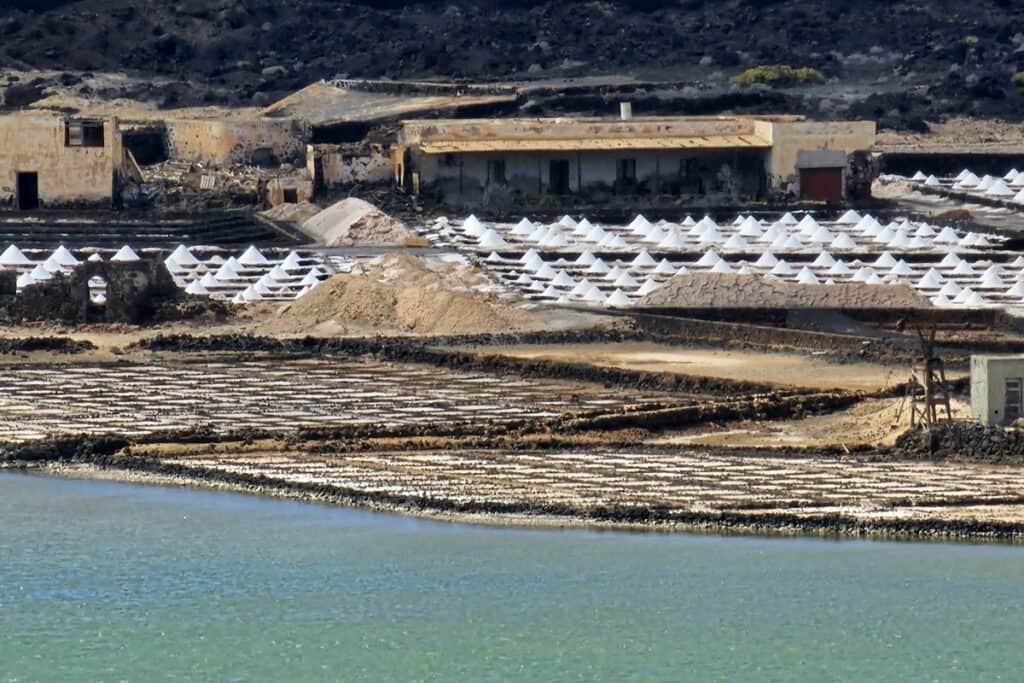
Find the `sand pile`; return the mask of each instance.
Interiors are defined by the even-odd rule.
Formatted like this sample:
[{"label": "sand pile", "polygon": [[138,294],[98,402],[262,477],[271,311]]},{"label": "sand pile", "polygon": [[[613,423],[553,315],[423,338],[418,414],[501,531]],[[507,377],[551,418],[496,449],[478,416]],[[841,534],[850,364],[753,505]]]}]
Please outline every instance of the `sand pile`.
[{"label": "sand pile", "polygon": [[301,225],[312,217],[321,212],[321,207],[307,201],[296,204],[284,203],[262,212],[261,215],[272,220],[284,221]]},{"label": "sand pile", "polygon": [[501,302],[494,297],[474,290],[482,281],[479,274],[465,264],[447,264],[400,254],[381,257],[367,264],[363,273],[334,276],[297,301],[287,305],[261,326],[264,332],[316,334],[363,334],[386,333],[436,334],[470,334],[540,329],[544,325],[530,313]]},{"label": "sand pile", "polygon": [[386,214],[373,205],[361,199],[349,197],[321,211],[301,224],[301,230],[325,246],[376,245],[400,245],[413,236],[403,223]]},{"label": "sand pile", "polygon": [[676,275],[661,287],[638,301],[637,307],[666,308],[836,308],[849,309],[930,308],[931,304],[908,285],[870,285],[859,283],[848,283],[829,285],[803,285],[757,275],[698,273]]}]

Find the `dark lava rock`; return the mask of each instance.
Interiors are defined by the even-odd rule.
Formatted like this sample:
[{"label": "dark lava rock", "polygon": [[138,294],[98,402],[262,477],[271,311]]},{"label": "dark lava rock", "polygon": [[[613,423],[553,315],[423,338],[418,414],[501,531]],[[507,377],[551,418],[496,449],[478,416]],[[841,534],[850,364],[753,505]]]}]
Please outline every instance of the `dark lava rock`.
[{"label": "dark lava rock", "polygon": [[943,422],[933,427],[931,431],[912,429],[899,436],[896,442],[896,452],[903,457],[960,461],[1017,464],[1024,464],[1024,430],[985,426],[975,422]]}]

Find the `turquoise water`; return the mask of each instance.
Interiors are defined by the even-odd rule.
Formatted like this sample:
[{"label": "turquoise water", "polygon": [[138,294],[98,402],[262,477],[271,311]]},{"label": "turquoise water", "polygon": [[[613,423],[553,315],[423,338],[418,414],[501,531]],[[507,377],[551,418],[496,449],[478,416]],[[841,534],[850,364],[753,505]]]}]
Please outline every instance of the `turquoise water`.
[{"label": "turquoise water", "polygon": [[228,494],[0,474],[0,681],[330,681],[672,681],[711,680],[834,681],[867,680],[1020,680],[1024,675],[1024,547],[914,544],[499,529],[449,524]]}]

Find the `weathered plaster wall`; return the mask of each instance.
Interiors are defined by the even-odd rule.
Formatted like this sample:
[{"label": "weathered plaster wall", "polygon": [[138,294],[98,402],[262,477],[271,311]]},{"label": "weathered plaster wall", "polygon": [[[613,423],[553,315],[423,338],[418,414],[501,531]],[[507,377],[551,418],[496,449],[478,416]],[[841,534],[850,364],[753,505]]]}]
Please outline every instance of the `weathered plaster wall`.
[{"label": "weathered plaster wall", "polygon": [[113,193],[115,171],[120,171],[123,164],[123,150],[116,120],[112,119],[104,122],[104,147],[65,147],[65,118],[56,115],[32,113],[18,113],[0,117],[0,204],[13,205],[16,192],[17,172],[37,172],[40,205],[65,205],[87,203],[110,203]]},{"label": "weathered plaster wall", "polygon": [[789,186],[798,192],[797,156],[801,150],[841,150],[849,154],[855,151],[868,149],[874,144],[876,131],[875,123],[870,121],[836,122],[791,121],[793,122],[770,122],[772,147],[768,162],[768,172],[772,188],[785,189]]},{"label": "weathered plaster wall", "polygon": [[313,182],[303,175],[274,178],[267,182],[267,202],[271,207],[286,203],[285,190],[294,190],[296,195],[296,202],[312,201],[313,192]]},{"label": "weathered plaster wall", "polygon": [[168,134],[168,148],[172,159],[214,166],[224,166],[239,163],[250,163],[257,151],[269,150],[279,161],[304,157],[304,134],[301,127],[289,120],[263,119],[239,122],[199,119],[189,120],[170,120],[166,123]]},{"label": "weathered plaster wall", "polygon": [[391,179],[394,173],[394,162],[390,153],[378,145],[360,146],[308,145],[306,154],[307,170],[312,179],[316,175],[316,159],[321,158],[322,178],[317,179],[328,187],[358,183],[372,183],[385,182]]}]

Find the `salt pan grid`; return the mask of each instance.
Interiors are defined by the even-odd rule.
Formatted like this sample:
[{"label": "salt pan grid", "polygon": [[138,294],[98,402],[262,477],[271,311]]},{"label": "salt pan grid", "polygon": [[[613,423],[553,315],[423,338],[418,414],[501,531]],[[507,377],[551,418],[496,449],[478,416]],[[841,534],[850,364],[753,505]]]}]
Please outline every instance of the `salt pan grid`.
[{"label": "salt pan grid", "polygon": [[678,274],[708,272],[758,275],[806,285],[861,283],[869,285],[908,284],[940,308],[1024,308],[1024,256],[997,249],[1006,239],[995,235],[963,231],[902,218],[884,224],[876,218],[849,211],[835,221],[818,221],[810,213],[799,219],[789,212],[770,222],[743,215],[722,226],[706,216],[698,221],[689,216],[679,223],[651,222],[640,215],[627,226],[597,225],[584,218],[578,221],[567,216],[552,225],[538,224],[525,219],[516,224],[482,222],[474,216],[457,222],[442,218],[422,230],[431,243],[477,253],[484,267],[505,285],[533,302],[628,307]]},{"label": "salt pan grid", "polygon": [[987,175],[978,176],[968,169],[964,169],[956,177],[944,177],[940,178],[933,175],[927,175],[920,171],[914,174],[909,180],[914,183],[925,187],[958,191],[973,196],[1008,201],[1018,204],[1024,205],[1024,174],[1013,168],[1002,177]]},{"label": "salt pan grid", "polygon": [[169,460],[173,463],[221,471],[254,474],[285,482],[311,482],[374,493],[399,493],[460,502],[562,504],[581,508],[629,505],[657,506],[670,511],[750,509],[751,503],[765,503],[759,509],[781,508],[788,512],[897,511],[901,506],[944,503],[954,505],[965,499],[976,504],[1018,497],[1024,478],[1020,468],[990,468],[932,463],[858,463],[852,475],[849,460],[818,458],[725,457],[702,453],[582,452],[547,453],[462,451],[457,454],[438,452],[345,453],[344,459],[325,454],[199,454]]},{"label": "salt pan grid", "polygon": [[247,428],[283,431],[305,426],[333,426],[363,423],[404,425],[555,417],[562,414],[609,410],[609,406],[659,404],[680,400],[664,395],[606,391],[602,387],[553,382],[538,386],[536,382],[414,365],[339,360],[330,362],[233,362],[5,367],[0,387],[0,440],[26,440],[61,434],[140,434],[207,426],[219,431]]}]

